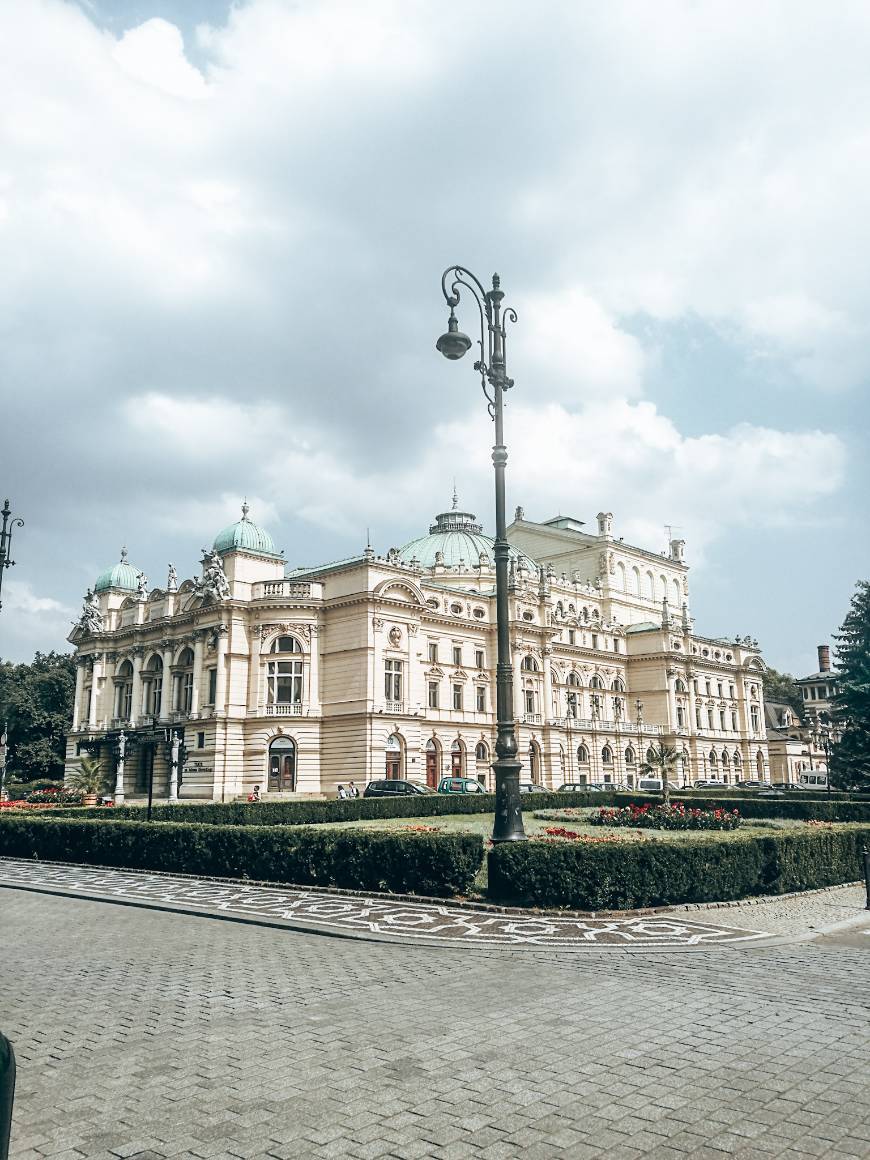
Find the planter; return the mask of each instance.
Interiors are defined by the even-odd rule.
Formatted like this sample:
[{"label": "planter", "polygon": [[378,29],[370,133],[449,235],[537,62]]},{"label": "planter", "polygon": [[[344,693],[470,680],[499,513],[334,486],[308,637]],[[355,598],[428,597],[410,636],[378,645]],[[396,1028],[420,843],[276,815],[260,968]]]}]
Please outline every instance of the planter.
[{"label": "planter", "polygon": [[99,795],[95,793],[87,793],[83,795],[82,802],[82,806],[96,806],[98,803]]}]

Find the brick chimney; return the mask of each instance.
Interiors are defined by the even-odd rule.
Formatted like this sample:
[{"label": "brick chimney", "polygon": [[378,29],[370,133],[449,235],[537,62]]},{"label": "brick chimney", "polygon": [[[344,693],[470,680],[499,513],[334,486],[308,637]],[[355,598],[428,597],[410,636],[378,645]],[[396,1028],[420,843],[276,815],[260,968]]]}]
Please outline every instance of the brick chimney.
[{"label": "brick chimney", "polygon": [[830,649],[828,645],[817,645],[819,672],[827,672],[831,670],[830,653]]}]

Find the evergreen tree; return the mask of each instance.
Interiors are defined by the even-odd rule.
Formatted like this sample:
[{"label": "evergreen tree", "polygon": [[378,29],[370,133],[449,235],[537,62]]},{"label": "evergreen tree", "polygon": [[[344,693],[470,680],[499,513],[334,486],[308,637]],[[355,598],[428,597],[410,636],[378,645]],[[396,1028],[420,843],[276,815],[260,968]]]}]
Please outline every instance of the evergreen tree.
[{"label": "evergreen tree", "polygon": [[45,654],[37,652],[31,664],[0,662],[0,725],[8,723],[8,744],[7,776],[25,780],[62,777],[65,752],[65,737],[71,726],[75,681],[75,666],[71,655],[52,652]]},{"label": "evergreen tree", "polygon": [[834,638],[837,642],[838,694],[834,701],[835,716],[841,723],[840,738],[831,755],[831,781],[838,788],[870,788],[870,581],[859,581],[848,612],[839,632]]}]

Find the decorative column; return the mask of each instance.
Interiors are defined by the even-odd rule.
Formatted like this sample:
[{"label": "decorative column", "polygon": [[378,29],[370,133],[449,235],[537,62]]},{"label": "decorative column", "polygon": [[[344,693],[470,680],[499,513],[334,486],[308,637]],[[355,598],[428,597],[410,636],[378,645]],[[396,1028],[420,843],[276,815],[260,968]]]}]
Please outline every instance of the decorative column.
[{"label": "decorative column", "polygon": [[[320,694],[320,674],[319,641],[321,626],[315,622],[310,627],[309,697],[309,710],[311,714],[319,716],[322,712]],[[410,637],[409,635],[406,668],[406,680],[405,695],[406,705],[410,710],[411,704],[411,679],[412,669],[410,649]]]},{"label": "decorative column", "polygon": [[178,769],[180,746],[180,739],[177,732],[173,731],[171,737],[169,781],[168,794],[168,800],[174,802],[178,800]]},{"label": "decorative column", "polygon": [[72,732],[78,731],[82,714],[82,700],[84,684],[84,674],[85,660],[81,657],[76,657],[76,675],[73,711]]},{"label": "decorative column", "polygon": [[174,648],[167,641],[161,641],[163,666],[163,689],[160,710],[160,719],[169,720],[173,711],[175,700],[175,677],[172,670]]},{"label": "decorative column", "polygon": [[195,630],[193,634],[193,651],[194,655],[193,668],[193,678],[190,716],[195,716],[199,710],[200,695],[203,667],[203,644],[204,630]]},{"label": "decorative column", "polygon": [[93,732],[97,726],[97,712],[98,706],[100,670],[102,666],[102,654],[95,654],[93,658],[91,693],[90,708],[88,718],[88,729]]},{"label": "decorative column", "polygon": [[215,627],[214,632],[216,636],[216,661],[217,671],[216,678],[215,711],[217,715],[219,707],[225,708],[226,698],[226,659],[228,642],[227,635],[228,631],[226,625],[222,624]]},{"label": "decorative column", "polygon": [[114,794],[114,801],[115,805],[123,804],[125,799],[124,788],[124,779],[126,744],[126,734],[122,728],[118,738],[118,752],[116,770],[116,778]]},{"label": "decorative column", "polygon": [[131,722],[134,726],[140,721],[143,714],[143,688],[142,675],[143,651],[141,647],[134,648],[132,659],[133,671],[131,702]]}]

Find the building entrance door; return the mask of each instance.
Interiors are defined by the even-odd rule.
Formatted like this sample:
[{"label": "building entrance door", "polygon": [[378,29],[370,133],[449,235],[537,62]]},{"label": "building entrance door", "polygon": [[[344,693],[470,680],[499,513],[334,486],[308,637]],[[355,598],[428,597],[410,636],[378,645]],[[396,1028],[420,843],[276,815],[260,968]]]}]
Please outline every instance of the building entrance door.
[{"label": "building entrance door", "polygon": [[398,736],[394,734],[387,739],[386,747],[385,766],[385,771],[387,779],[400,779],[402,776],[402,745]]},{"label": "building entrance door", "polygon": [[274,739],[270,746],[269,753],[268,784],[268,792],[293,792],[295,788],[296,747],[292,739],[285,737],[279,737]]},{"label": "building entrance door", "polygon": [[439,751],[435,741],[429,740],[426,746],[426,783],[429,788],[437,788],[439,777]]}]

